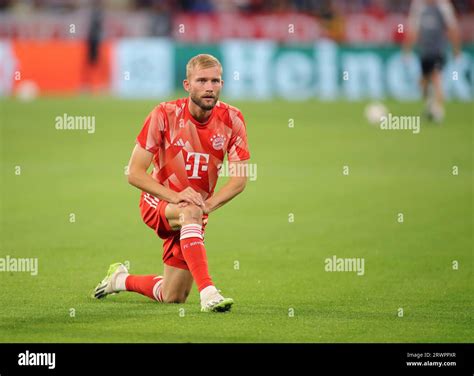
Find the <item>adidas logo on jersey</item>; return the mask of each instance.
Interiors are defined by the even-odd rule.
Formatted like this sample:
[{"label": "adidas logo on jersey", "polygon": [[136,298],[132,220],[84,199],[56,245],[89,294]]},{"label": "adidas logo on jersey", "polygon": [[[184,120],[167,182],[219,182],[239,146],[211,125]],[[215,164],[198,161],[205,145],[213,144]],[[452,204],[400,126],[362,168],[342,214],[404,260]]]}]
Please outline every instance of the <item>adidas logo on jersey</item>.
[{"label": "adidas logo on jersey", "polygon": [[175,146],[184,147],[185,145],[184,141],[181,138],[177,140],[173,145]]}]

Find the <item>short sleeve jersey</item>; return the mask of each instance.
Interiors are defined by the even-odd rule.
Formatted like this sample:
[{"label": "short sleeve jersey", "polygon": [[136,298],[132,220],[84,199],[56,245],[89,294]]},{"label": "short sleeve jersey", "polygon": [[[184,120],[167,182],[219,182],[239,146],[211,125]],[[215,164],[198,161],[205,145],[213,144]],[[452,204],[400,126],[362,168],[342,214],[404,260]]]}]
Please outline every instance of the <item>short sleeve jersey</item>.
[{"label": "short sleeve jersey", "polygon": [[187,187],[191,187],[202,195],[205,200],[212,195],[217,182],[218,174],[227,153],[229,163],[248,160],[250,156],[247,140],[246,127],[244,119],[240,111],[236,108],[225,103],[218,101],[207,121],[203,124],[193,118],[188,109],[189,97],[173,101],[161,103],[152,110],[145,120],[143,127],[136,140],[140,146],[153,154],[153,161],[154,167],[152,175],[158,182],[170,189],[179,192]]}]

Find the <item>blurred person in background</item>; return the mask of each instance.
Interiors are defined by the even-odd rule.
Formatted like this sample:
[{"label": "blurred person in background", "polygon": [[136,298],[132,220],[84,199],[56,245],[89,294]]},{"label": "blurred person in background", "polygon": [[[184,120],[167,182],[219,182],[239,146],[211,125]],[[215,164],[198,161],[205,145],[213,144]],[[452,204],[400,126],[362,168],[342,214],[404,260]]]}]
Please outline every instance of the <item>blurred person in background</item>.
[{"label": "blurred person in background", "polygon": [[101,54],[100,52],[101,42],[103,38],[103,26],[104,18],[103,5],[101,0],[97,0],[92,3],[92,8],[90,12],[90,18],[88,31],[86,39],[87,52],[86,61],[83,74],[83,89],[85,90],[89,89],[95,91],[98,87],[97,82],[101,80],[97,76],[101,74]]},{"label": "blurred person in background", "polygon": [[169,0],[153,0],[151,6],[151,16],[152,18],[150,34],[152,36],[170,36],[172,31],[172,13],[171,9],[172,7]]},{"label": "blurred person in background", "polygon": [[452,4],[449,0],[413,0],[410,9],[408,17],[408,32],[404,47],[404,51],[407,56],[410,53],[415,43],[419,52],[422,73],[421,86],[423,97],[425,101],[425,115],[431,120],[438,122],[442,121],[444,117],[444,100],[442,84],[442,69],[445,63],[447,48],[447,38],[452,44],[453,53],[456,59],[460,53],[460,36],[458,24]]},{"label": "blurred person in background", "polygon": [[344,32],[344,18],[337,7],[336,3],[332,0],[324,0],[320,2],[320,7],[317,16],[318,16],[322,26],[325,29],[327,37],[339,43],[343,42],[345,37]]}]

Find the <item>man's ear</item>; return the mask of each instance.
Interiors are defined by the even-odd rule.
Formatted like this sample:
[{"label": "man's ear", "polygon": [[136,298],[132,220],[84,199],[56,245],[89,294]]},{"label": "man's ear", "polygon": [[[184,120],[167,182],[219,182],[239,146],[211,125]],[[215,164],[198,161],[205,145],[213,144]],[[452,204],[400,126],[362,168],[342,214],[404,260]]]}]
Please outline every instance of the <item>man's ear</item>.
[{"label": "man's ear", "polygon": [[183,87],[187,93],[188,91],[189,93],[189,87],[190,85],[188,80],[186,79],[184,79],[183,82]]}]

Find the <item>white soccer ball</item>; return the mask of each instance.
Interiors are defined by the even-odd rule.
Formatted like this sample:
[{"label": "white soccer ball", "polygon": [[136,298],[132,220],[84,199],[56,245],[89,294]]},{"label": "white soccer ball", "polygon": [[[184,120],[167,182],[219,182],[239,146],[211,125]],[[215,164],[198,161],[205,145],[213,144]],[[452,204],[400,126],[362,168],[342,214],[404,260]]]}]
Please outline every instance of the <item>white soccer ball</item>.
[{"label": "white soccer ball", "polygon": [[364,112],[366,118],[370,124],[380,124],[381,120],[381,118],[387,116],[388,112],[388,111],[385,105],[379,102],[372,102],[367,105]]},{"label": "white soccer ball", "polygon": [[15,93],[17,98],[21,101],[25,102],[29,102],[34,100],[38,97],[39,93],[39,89],[37,84],[33,81],[29,80],[25,80],[18,84],[18,85]]}]

